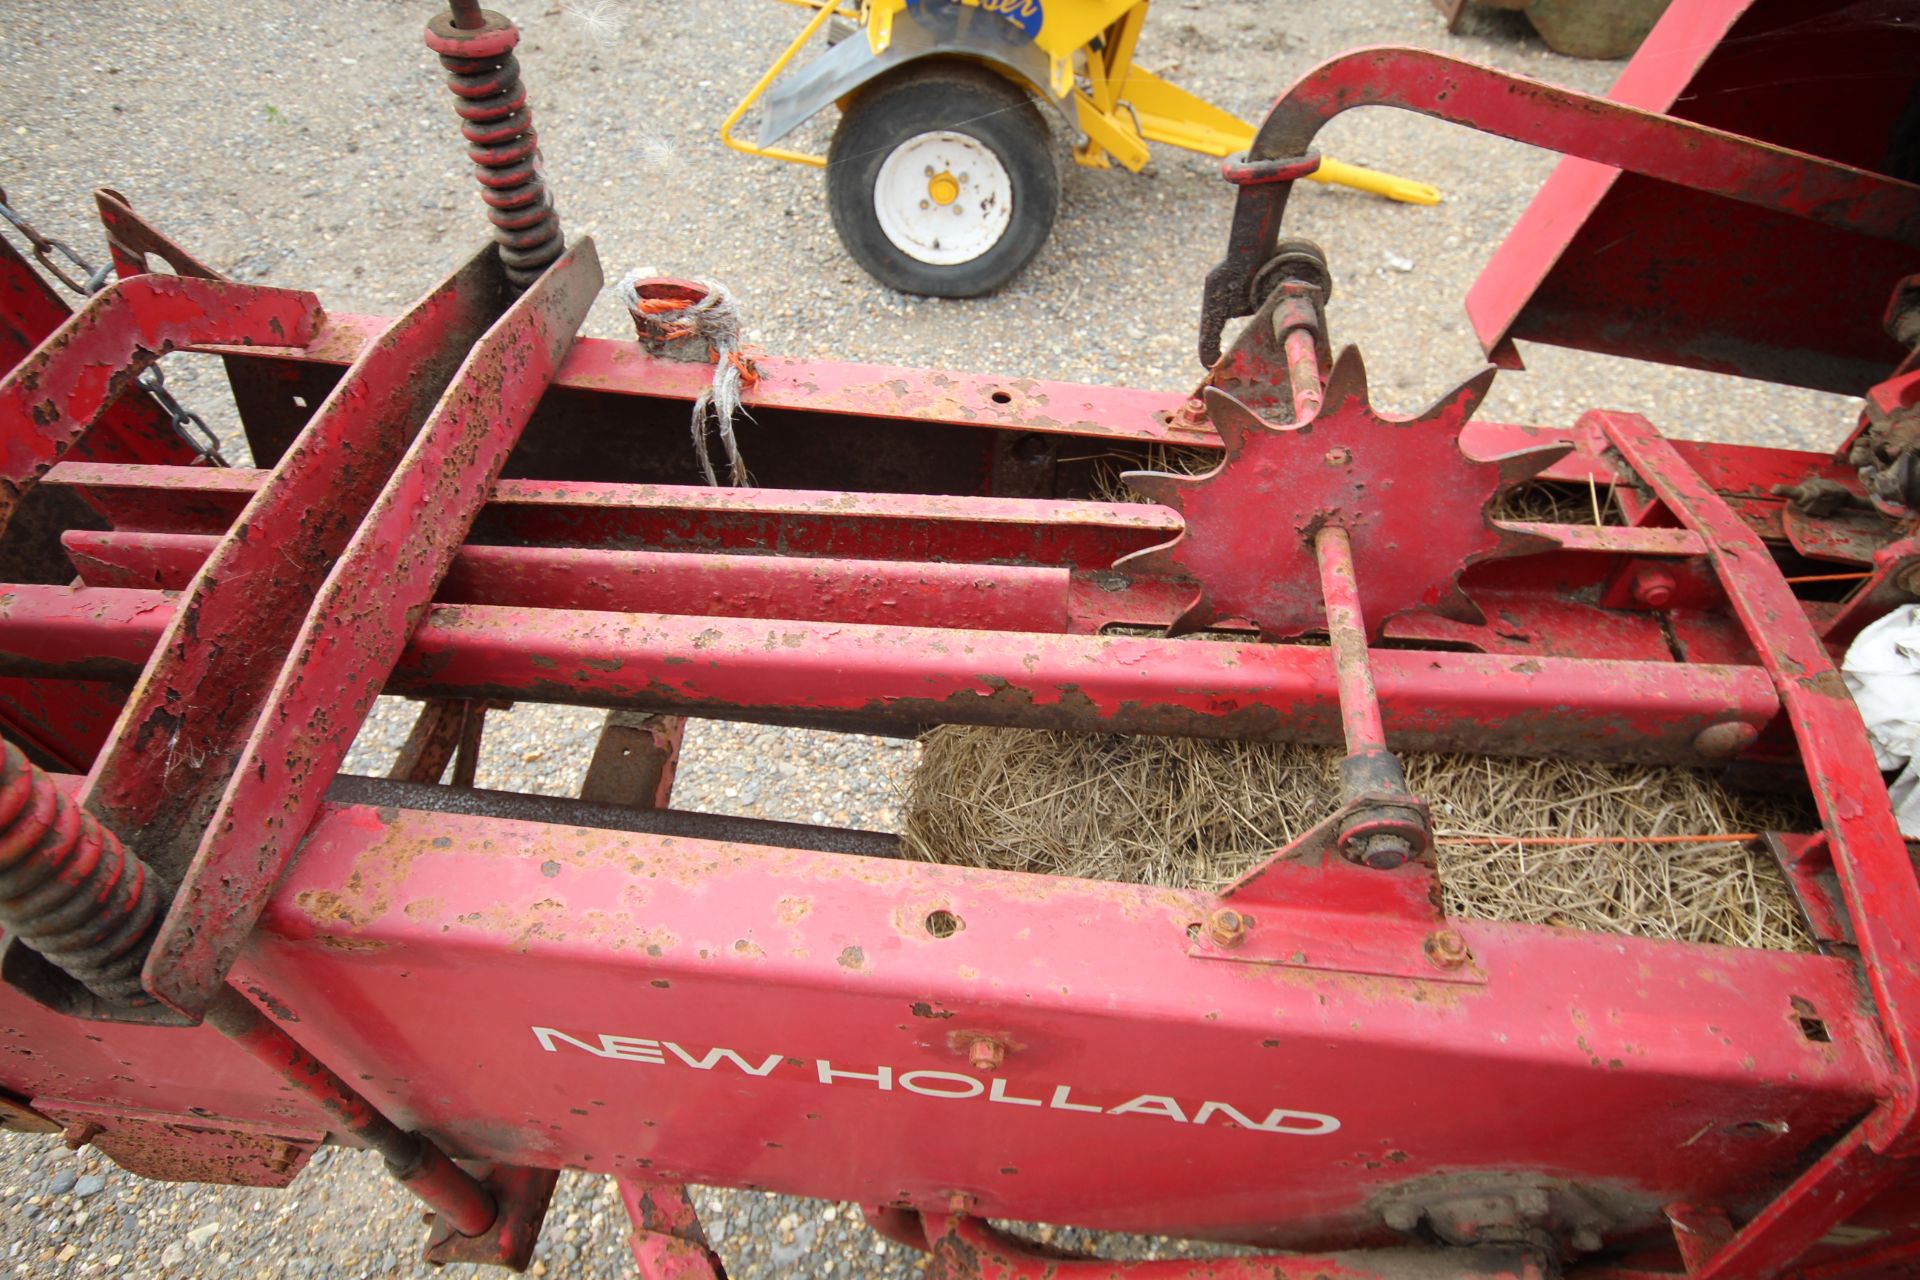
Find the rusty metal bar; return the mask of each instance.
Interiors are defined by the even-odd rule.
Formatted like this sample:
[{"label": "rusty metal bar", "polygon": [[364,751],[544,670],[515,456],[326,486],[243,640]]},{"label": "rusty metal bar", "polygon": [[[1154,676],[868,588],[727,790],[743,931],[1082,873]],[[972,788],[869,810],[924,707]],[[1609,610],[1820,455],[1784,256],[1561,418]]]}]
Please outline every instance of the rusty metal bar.
[{"label": "rusty metal bar", "polygon": [[273,472],[260,475],[229,536],[205,559],[181,600],[170,632],[121,713],[116,730],[93,767],[83,802],[145,858],[168,884],[178,885],[316,594],[470,344],[483,332],[498,307],[498,270],[488,249],[449,275],[371,344],[319,408]]},{"label": "rusty metal bar", "polygon": [[491,1195],[432,1142],[418,1134],[405,1132],[372,1107],[357,1091],[232,988],[223,986],[208,1003],[204,1021],[254,1056],[332,1118],[347,1133],[383,1156],[391,1173],[463,1235],[480,1235],[492,1225],[497,1210]]},{"label": "rusty metal bar", "polygon": [[1548,1280],[1549,1274],[1528,1250],[1517,1248],[1407,1250],[1395,1255],[1276,1255],[1118,1263],[1091,1257],[1063,1257],[1053,1249],[1036,1247],[975,1217],[962,1214],[920,1214],[931,1259],[925,1271],[930,1280],[1124,1280],[1417,1280],[1440,1273],[1458,1280]]},{"label": "rusty metal bar", "polygon": [[[437,598],[446,603],[672,613],[1018,631],[1062,632],[1069,629],[1070,577],[1065,568],[875,561],[730,554],[466,545],[458,549]],[[217,545],[211,535],[75,531],[63,539],[76,567],[88,585],[182,589]]]},{"label": "rusty metal bar", "polygon": [[1325,599],[1329,638],[1333,652],[1345,743],[1349,756],[1385,749],[1386,735],[1367,647],[1367,639],[1349,537],[1344,529],[1330,525],[1316,532],[1314,540],[1322,590]]},{"label": "rusty metal bar", "polygon": [[[558,702],[886,732],[946,723],[1318,742],[1341,741],[1334,663],[1324,646],[1205,644],[1118,636],[1056,636],[789,622],[437,605],[430,607],[383,691],[398,694]],[[1702,733],[1724,723],[1764,728],[1779,711],[1778,696],[1759,667],[1396,650],[1371,655],[1393,747],[1682,763],[1712,763],[1728,735]],[[18,585],[0,589],[0,675],[128,680],[138,673],[172,613],[173,603],[160,592]]]},{"label": "rusty metal bar", "polygon": [[[391,669],[447,568],[600,286],[601,275],[592,240],[584,238],[523,293],[474,345],[331,568],[289,645],[213,810],[189,835],[198,845],[153,946],[144,977],[150,990],[169,1005],[191,1015],[213,998]],[[123,727],[118,744],[140,738]]]}]

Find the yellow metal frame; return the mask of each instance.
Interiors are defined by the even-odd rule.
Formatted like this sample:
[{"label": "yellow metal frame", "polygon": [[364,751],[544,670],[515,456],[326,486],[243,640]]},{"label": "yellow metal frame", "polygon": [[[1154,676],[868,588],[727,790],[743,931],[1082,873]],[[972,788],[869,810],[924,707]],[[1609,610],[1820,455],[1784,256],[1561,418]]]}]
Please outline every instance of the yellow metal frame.
[{"label": "yellow metal frame", "polygon": [[[1147,15],[1150,0],[1046,0],[1043,22],[1034,42],[1050,59],[1051,92],[1071,102],[1084,139],[1073,151],[1078,164],[1105,169],[1115,161],[1137,173],[1150,159],[1149,141],[1222,158],[1246,151],[1255,136],[1255,126],[1132,63],[1139,36]],[[814,10],[814,16],[727,116],[719,133],[726,146],[751,155],[823,168],[827,157],[780,147],[763,147],[737,138],[732,130],[829,19],[837,15],[859,22],[875,55],[889,48],[894,17],[906,8],[905,0],[799,0],[781,2]],[[1324,157],[1311,179],[1369,192],[1403,203],[1437,205],[1442,194],[1429,185]],[[998,9],[1023,0],[960,0],[971,5]],[[1084,74],[1085,88],[1075,82],[1076,59]]]}]

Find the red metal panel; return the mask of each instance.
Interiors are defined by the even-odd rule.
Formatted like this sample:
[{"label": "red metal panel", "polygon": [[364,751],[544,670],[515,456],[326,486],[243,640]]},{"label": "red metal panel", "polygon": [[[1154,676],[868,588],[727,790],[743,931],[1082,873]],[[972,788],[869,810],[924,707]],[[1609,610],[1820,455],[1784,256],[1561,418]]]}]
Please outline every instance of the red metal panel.
[{"label": "red metal panel", "polygon": [[[1458,986],[1189,958],[1187,932],[1210,901],[1200,894],[456,816],[328,805],[271,906],[246,967],[330,1060],[376,1077],[366,1085],[391,1110],[445,1138],[457,1153],[945,1210],[957,1190],[982,1214],[1299,1244],[1377,1233],[1368,1197],[1447,1171],[1561,1170],[1648,1221],[1681,1194],[1736,1206],[1876,1100],[1887,1081],[1844,961],[1456,921],[1488,983]],[[968,1064],[978,1036],[1005,1045],[1004,1065],[985,1073]],[[1816,1007],[1830,1038],[1804,1036],[1790,996]],[[1281,932],[1303,908],[1263,907]],[[933,912],[949,912],[958,929],[931,929]]]},{"label": "red metal panel", "polygon": [[[1912,252],[1803,221],[1744,208],[1572,156],[1562,160],[1467,294],[1468,312],[1487,351],[1515,337],[1857,394],[1878,379],[1905,353],[1880,327],[1879,315],[1894,282],[1920,265]],[[1915,82],[1920,43],[1910,23],[1857,7],[1807,5],[1799,0],[1677,0],[1609,92],[1610,99],[1888,173],[1912,139],[1898,136]]]}]

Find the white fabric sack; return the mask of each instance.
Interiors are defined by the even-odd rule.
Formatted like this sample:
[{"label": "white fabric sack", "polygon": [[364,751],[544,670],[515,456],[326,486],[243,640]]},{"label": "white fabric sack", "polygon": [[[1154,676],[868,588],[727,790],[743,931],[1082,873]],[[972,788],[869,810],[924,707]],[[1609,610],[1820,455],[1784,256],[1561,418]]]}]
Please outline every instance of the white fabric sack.
[{"label": "white fabric sack", "polygon": [[1895,609],[1860,632],[1847,651],[1840,670],[1864,720],[1880,769],[1902,771],[1889,787],[1889,797],[1902,835],[1920,839],[1920,778],[1914,758],[1920,754],[1920,605],[1908,605]]}]

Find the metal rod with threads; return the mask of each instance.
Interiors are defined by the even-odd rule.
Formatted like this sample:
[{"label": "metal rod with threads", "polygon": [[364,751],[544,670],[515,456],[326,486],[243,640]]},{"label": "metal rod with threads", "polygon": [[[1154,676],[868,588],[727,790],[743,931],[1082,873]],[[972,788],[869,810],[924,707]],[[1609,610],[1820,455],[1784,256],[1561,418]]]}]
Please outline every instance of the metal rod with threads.
[{"label": "metal rod with threads", "polygon": [[[10,742],[0,742],[0,928],[101,998],[122,1005],[152,1004],[140,976],[164,907],[160,883],[150,868],[92,815],[73,803],[62,788]],[[381,1153],[395,1176],[464,1235],[480,1235],[492,1226],[498,1211],[491,1194],[426,1137],[401,1130],[347,1083],[229,986],[208,1011],[204,1021],[254,1056],[315,1103],[356,1139]]]}]

